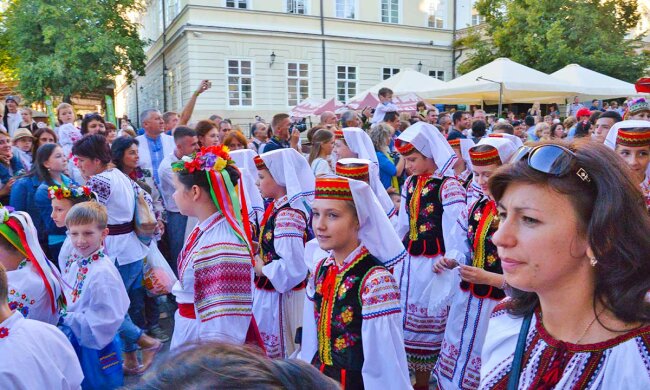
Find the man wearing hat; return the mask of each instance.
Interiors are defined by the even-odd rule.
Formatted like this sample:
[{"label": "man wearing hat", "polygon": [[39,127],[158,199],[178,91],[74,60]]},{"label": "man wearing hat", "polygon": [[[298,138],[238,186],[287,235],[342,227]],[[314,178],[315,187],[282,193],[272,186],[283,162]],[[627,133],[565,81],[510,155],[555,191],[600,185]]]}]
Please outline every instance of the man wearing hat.
[{"label": "man wearing hat", "polygon": [[20,114],[18,108],[20,101],[19,97],[12,95],[8,95],[5,99],[5,105],[3,123],[4,126],[7,130],[10,136],[12,136],[19,126],[22,119]]},{"label": "man wearing hat", "polygon": [[[581,107],[575,114],[578,121],[578,123],[588,121],[591,115],[591,111],[585,107]],[[578,126],[573,126],[569,131],[567,137],[567,139],[574,139],[577,127]]]},{"label": "man wearing hat", "polygon": [[32,164],[32,152],[33,138],[32,134],[27,128],[21,128],[17,129],[12,138],[12,140],[14,155],[18,156],[26,171],[30,171]]}]

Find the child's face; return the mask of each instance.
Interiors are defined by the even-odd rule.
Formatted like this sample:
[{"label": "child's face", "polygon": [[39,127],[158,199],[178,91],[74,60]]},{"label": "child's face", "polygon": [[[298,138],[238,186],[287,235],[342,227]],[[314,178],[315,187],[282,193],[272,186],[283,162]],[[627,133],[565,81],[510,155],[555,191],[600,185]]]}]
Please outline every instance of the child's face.
[{"label": "child's face", "polygon": [[431,159],[426,157],[418,152],[415,152],[403,157],[405,160],[405,167],[407,171],[411,175],[416,175],[431,174],[435,172],[436,168],[435,162]]},{"label": "child's face", "polygon": [[388,94],[385,96],[379,96],[379,99],[381,103],[391,102],[392,100],[393,95],[392,94]]},{"label": "child's face", "polygon": [[58,228],[65,227],[65,218],[68,212],[74,204],[68,199],[59,199],[55,198],[51,200],[52,206],[52,210],[51,217],[54,222]]},{"label": "child's face", "polygon": [[61,123],[64,124],[74,123],[74,114],[72,109],[70,108],[64,108],[59,111],[58,118]]},{"label": "child's face", "polygon": [[27,152],[31,151],[33,142],[33,139],[29,137],[24,137],[15,141],[15,146],[19,148],[21,150],[25,152]]},{"label": "child's face", "polygon": [[69,237],[70,237],[73,246],[79,254],[83,257],[89,256],[101,247],[104,240],[108,233],[108,229],[100,229],[96,224],[90,223],[92,224],[74,225],[68,226]]}]

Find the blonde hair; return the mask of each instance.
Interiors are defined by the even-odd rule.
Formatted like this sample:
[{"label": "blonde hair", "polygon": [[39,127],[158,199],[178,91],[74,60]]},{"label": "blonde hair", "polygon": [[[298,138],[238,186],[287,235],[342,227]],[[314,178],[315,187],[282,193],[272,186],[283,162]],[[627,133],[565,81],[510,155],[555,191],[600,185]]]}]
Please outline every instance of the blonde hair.
[{"label": "blonde hair", "polygon": [[72,105],[68,103],[62,103],[58,105],[56,109],[56,115],[58,124],[60,125],[62,124],[59,118],[60,111],[64,109],[68,109],[68,108],[72,110],[73,116],[74,118],[75,111],[74,113],[74,109]]},{"label": "blonde hair", "polygon": [[550,126],[548,123],[544,122],[541,122],[537,124],[535,130],[535,135],[539,138],[543,137],[542,136],[542,132],[545,130],[549,130],[550,132]]},{"label": "blonde hair", "polygon": [[19,111],[24,112],[22,111],[29,113],[30,116],[34,115],[33,114],[33,110],[31,108],[25,107],[21,107]]},{"label": "blonde hair", "polygon": [[73,206],[66,215],[65,222],[66,227],[91,224],[96,224],[99,229],[105,229],[107,226],[107,210],[105,206],[97,202],[83,202]]}]

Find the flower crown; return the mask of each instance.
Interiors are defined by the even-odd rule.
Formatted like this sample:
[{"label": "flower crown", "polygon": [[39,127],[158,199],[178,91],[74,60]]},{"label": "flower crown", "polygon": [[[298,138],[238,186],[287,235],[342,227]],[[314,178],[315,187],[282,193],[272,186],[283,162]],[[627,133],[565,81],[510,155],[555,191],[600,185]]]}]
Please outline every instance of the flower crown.
[{"label": "flower crown", "polygon": [[229,165],[233,165],[236,163],[230,158],[228,146],[220,145],[208,147],[202,147],[200,151],[189,156],[183,156],[179,161],[172,163],[172,168],[173,172],[188,173],[192,173],[196,171],[207,171],[214,170],[218,172],[224,169]]},{"label": "flower crown", "polygon": [[14,211],[13,207],[9,206],[4,206],[1,202],[0,205],[0,224],[4,224],[5,223],[9,220],[10,214]]},{"label": "flower crown", "polygon": [[82,197],[86,197],[92,199],[93,195],[92,191],[89,187],[85,186],[76,186],[66,187],[62,186],[60,187],[55,185],[48,187],[48,193],[49,199],[60,199],[70,198],[74,199]]}]

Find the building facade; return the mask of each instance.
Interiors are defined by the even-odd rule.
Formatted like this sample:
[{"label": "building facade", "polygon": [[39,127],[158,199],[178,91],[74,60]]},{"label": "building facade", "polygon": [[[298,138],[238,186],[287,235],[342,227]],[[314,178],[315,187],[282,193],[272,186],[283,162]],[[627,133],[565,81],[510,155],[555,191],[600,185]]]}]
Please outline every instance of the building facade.
[{"label": "building facade", "polygon": [[129,85],[119,78],[116,87],[116,114],[137,118],[137,112],[152,107],[165,111],[180,111],[202,79],[209,79],[213,87],[199,98],[192,118],[204,118],[217,113],[242,125],[250,123],[257,114],[268,120],[274,113],[285,112],[306,97],[337,97],[342,102],[405,68],[412,68],[443,80],[452,79],[454,22],[459,29],[482,22],[472,7],[474,0],[147,0],[146,12],[137,16],[142,26],[142,36],[152,42],[147,50],[148,61],[145,74]]}]

